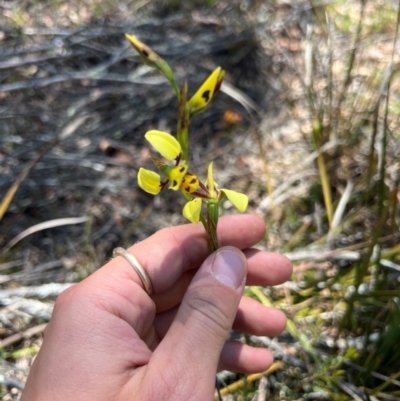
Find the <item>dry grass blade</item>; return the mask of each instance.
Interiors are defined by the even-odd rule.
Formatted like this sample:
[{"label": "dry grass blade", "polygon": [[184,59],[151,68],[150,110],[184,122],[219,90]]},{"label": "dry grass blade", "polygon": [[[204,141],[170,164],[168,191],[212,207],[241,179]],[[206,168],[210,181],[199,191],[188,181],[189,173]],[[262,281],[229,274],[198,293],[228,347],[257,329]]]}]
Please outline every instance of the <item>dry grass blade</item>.
[{"label": "dry grass blade", "polygon": [[72,121],[63,129],[58,137],[47,145],[34,160],[32,160],[22,173],[18,177],[7,192],[5,196],[2,200],[0,204],[0,221],[4,215],[12,201],[18,189],[22,183],[28,176],[40,159],[60,141],[60,140],[65,139],[71,135],[79,126],[83,124],[87,117],[88,116],[80,116]]},{"label": "dry grass blade", "polygon": [[394,382],[398,381],[397,380],[400,376],[400,372],[394,374],[390,377],[383,383],[372,390],[372,394],[376,395],[377,394],[380,392],[382,392],[389,386]]},{"label": "dry grass blade", "polygon": [[61,226],[79,224],[87,222],[90,218],[87,216],[81,216],[83,217],[67,218],[63,218],[51,220],[46,222],[40,223],[29,228],[25,230],[17,236],[10,241],[4,248],[3,253],[7,252],[11,248],[24,238],[34,233],[51,228],[59,227]]},{"label": "dry grass blade", "polygon": [[37,163],[57,142],[52,142],[33,160],[18,177],[9,189],[6,194],[2,200],[0,204],[0,220],[2,219],[13,199],[19,187],[22,183],[27,177]]},{"label": "dry grass blade", "polygon": [[320,175],[321,182],[323,193],[324,201],[326,209],[329,225],[332,226],[333,215],[333,211],[332,198],[329,179],[324,158],[322,153],[319,153],[317,160],[318,168]]},{"label": "dry grass blade", "polygon": [[228,82],[224,81],[221,86],[220,90],[224,93],[232,98],[242,105],[246,110],[247,112],[251,113],[251,111],[255,111],[257,114],[262,115],[262,111],[260,107],[248,96],[240,90],[233,85]]},{"label": "dry grass blade", "polygon": [[349,180],[347,183],[345,190],[343,194],[335,211],[330,229],[328,234],[327,241],[330,244],[337,234],[335,230],[339,225],[343,217],[345,210],[346,206],[348,203],[352,193],[353,187],[354,186],[353,182]]},{"label": "dry grass blade", "polygon": [[[274,362],[270,368],[264,372],[255,374],[248,375],[245,379],[242,379],[235,382],[220,390],[220,394],[223,396],[237,391],[244,387],[247,383],[251,383],[259,380],[262,376],[270,374],[277,371],[283,366],[283,362],[279,361]],[[214,399],[218,401],[218,394],[215,394]]]}]

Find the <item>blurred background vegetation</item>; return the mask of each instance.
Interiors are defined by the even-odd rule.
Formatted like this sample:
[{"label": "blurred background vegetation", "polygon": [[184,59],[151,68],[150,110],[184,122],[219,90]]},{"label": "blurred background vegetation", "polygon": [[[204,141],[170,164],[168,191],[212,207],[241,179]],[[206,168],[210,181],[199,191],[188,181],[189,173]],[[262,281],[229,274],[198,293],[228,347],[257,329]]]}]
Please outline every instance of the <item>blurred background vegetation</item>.
[{"label": "blurred background vegetation", "polygon": [[[269,230],[259,247],[284,253],[294,262],[293,280],[277,288],[247,288],[246,293],[263,303],[284,309],[289,318],[287,331],[275,340],[250,336],[242,340],[272,348],[277,361],[268,373],[244,377],[228,372],[219,373],[220,397],[226,400],[400,400],[400,240],[399,226],[400,114],[399,0],[352,0],[344,1],[170,0],[96,0],[46,1],[0,0],[0,308],[0,395],[3,400],[17,400],[33,358],[42,343],[42,334],[56,297],[65,287],[86,277],[110,258],[113,247],[130,245],[163,227],[184,223],[181,213],[182,204],[168,191],[155,198],[137,188],[136,175],[138,168],[147,163],[150,150],[142,139],[147,129],[175,130],[177,105],[168,83],[158,73],[143,65],[123,36],[132,32],[169,62],[179,80],[188,79],[190,95],[216,66],[221,65],[227,72],[224,85],[211,106],[195,120],[191,128],[192,164],[199,172],[212,160],[219,184],[250,195],[250,212],[263,216]],[[234,212],[227,203],[226,213]]]}]

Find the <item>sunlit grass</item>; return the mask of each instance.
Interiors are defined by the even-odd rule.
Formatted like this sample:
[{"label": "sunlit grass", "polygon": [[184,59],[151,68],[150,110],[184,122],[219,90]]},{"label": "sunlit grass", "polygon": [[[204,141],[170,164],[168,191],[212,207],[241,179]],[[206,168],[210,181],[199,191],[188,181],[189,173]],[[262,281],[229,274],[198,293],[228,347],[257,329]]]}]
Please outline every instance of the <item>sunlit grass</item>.
[{"label": "sunlit grass", "polygon": [[[314,391],[329,394],[329,399],[349,399],[349,394],[337,380],[346,379],[343,368],[348,359],[363,369],[355,377],[353,384],[365,386],[368,394],[377,394],[393,388],[400,354],[393,342],[399,323],[398,297],[400,293],[398,283],[389,279],[392,271],[382,266],[399,262],[398,247],[392,251],[383,240],[385,235],[397,233],[399,217],[398,187],[391,171],[398,169],[398,161],[390,149],[394,144],[394,137],[398,137],[398,101],[395,88],[397,71],[388,81],[386,69],[389,63],[396,31],[398,12],[395,2],[361,2],[336,2],[326,7],[327,17],[321,28],[329,35],[322,35],[318,28],[318,17],[311,37],[302,39],[310,42],[313,54],[311,63],[306,49],[304,59],[295,55],[292,61],[299,72],[304,71],[308,88],[304,88],[304,99],[294,96],[288,91],[288,105],[294,117],[303,121],[308,118],[313,129],[305,132],[311,147],[318,150],[330,142],[337,141],[315,161],[320,175],[314,185],[314,200],[323,204],[325,209],[318,224],[314,218],[300,223],[293,214],[295,198],[287,200],[280,224],[295,228],[291,238],[280,248],[287,251],[320,249],[320,254],[334,248],[347,248],[333,242],[326,244],[327,234],[347,182],[351,181],[353,186],[341,219],[334,232],[337,239],[350,238],[348,249],[357,249],[358,259],[339,262],[319,262],[301,264],[292,277],[298,288],[284,293],[268,291],[269,301],[287,311],[296,328],[289,330],[303,350],[297,355],[307,363],[310,369],[308,373],[303,373],[302,381],[309,379],[311,384],[298,393],[299,377],[291,376],[292,386],[287,392],[275,392],[276,399],[295,399],[301,394]],[[330,356],[319,348],[321,340],[333,343],[343,341],[348,345],[342,348],[331,347]],[[389,380],[373,378],[369,371],[385,372]],[[294,78],[282,75],[281,80],[288,79],[285,86]],[[307,68],[313,70],[308,81]],[[306,96],[308,100],[308,107],[304,108]],[[326,79],[329,69],[331,78]]]}]

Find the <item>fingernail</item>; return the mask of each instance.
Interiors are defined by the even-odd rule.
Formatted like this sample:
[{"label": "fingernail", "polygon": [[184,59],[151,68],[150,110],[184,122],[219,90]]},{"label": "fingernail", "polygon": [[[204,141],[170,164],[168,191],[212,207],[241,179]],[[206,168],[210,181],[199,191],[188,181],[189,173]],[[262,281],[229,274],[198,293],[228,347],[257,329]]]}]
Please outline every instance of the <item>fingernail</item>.
[{"label": "fingernail", "polygon": [[236,250],[232,249],[222,249],[217,251],[213,261],[211,271],[216,280],[225,285],[234,289],[237,289],[242,283],[246,274],[247,268],[245,259],[242,253]]}]

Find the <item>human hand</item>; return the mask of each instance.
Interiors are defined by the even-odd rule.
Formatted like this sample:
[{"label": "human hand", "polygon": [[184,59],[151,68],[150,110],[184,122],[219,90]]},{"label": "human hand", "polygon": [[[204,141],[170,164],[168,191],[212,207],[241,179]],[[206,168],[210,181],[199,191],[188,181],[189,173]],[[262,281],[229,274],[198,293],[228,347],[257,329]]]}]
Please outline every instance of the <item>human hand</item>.
[{"label": "human hand", "polygon": [[130,264],[122,257],[115,258],[86,279],[63,292],[57,299],[52,318],[46,329],[44,341],[33,365],[22,397],[23,401],[72,400],[98,401],[167,400],[213,400],[215,375],[219,368],[248,373],[263,371],[271,365],[273,358],[269,350],[253,347],[234,341],[227,341],[231,328],[260,336],[275,336],[285,329],[286,316],[280,311],[262,306],[255,300],[242,296],[245,285],[271,286],[282,283],[290,277],[292,270],[290,262],[283,256],[248,248],[262,240],[266,227],[259,217],[247,215],[221,217],[218,226],[219,241],[222,247],[210,256],[206,235],[202,226],[193,224],[164,229],[145,240],[134,245],[129,250],[142,264],[153,284],[153,293],[151,297],[146,293],[139,277]]}]

